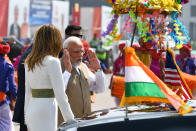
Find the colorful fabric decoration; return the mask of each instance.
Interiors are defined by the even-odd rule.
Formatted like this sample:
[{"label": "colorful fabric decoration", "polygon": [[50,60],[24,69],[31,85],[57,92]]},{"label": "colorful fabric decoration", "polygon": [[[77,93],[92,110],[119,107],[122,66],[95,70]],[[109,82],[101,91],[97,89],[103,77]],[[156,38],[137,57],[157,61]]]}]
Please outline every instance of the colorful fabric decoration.
[{"label": "colorful fabric decoration", "polygon": [[[143,40],[144,42],[148,42],[152,44],[154,49],[158,49],[163,46],[167,46],[167,45],[168,37],[164,38],[166,35],[170,37],[175,41],[173,42],[177,49],[180,49],[185,42],[186,45],[190,39],[188,31],[186,30],[184,25],[180,22],[178,18],[178,14],[180,13],[182,5],[180,5],[188,2],[188,0],[107,0],[113,7],[113,11],[114,15],[111,21],[108,26],[106,31],[102,33],[103,38],[107,35],[109,36],[105,39],[107,40],[106,45],[110,45],[113,41],[117,41],[118,42],[123,36],[125,31],[130,41],[135,41],[131,39],[133,38],[135,39],[133,35],[135,35],[135,30],[134,23],[137,27],[137,30],[139,35]],[[117,34],[118,30],[116,24],[117,26],[117,20],[119,16],[119,14],[124,14],[127,13],[130,15],[126,18],[124,25],[120,34]],[[166,22],[167,15],[171,15],[172,21],[172,29],[166,27],[169,23]],[[152,38],[156,38],[156,41],[152,42]],[[184,39],[183,35],[184,36],[185,34],[186,38]]]},{"label": "colorful fabric decoration", "polygon": [[180,4],[185,4],[189,2],[189,0],[175,0]]},{"label": "colorful fabric decoration", "polygon": [[[171,12],[171,17],[173,21],[172,22],[173,28],[171,33],[170,34],[171,37],[173,38],[177,45],[176,46],[178,49],[181,48],[183,43],[188,43],[189,40],[190,42],[190,38],[188,32],[185,28],[186,27],[182,24],[183,23],[179,21],[178,16],[178,12],[173,12],[172,14]],[[183,33],[186,37],[187,38],[183,40],[182,37]]]},{"label": "colorful fabric decoration", "polygon": [[110,34],[110,33],[116,25],[117,24],[117,20],[119,16],[118,14],[114,14],[112,19],[108,25],[107,27],[107,31],[104,32],[100,35],[104,37],[109,34]]},{"label": "colorful fabric decoration", "polygon": [[148,12],[152,10],[160,10],[161,8],[162,12],[169,12],[178,11],[180,14],[181,10],[182,5],[181,4],[185,3],[185,0],[184,0],[181,2],[180,2],[173,0],[115,0],[117,1],[111,0],[107,0],[107,2],[113,6],[114,12],[122,14],[128,13],[129,12],[128,8],[134,11],[135,12],[136,7],[141,7],[147,11]]},{"label": "colorful fabric decoration", "polygon": [[193,109],[185,104],[183,100],[172,91],[149,69],[141,62],[139,60],[136,56],[135,53],[134,49],[130,47],[125,47],[125,92],[121,100],[121,102],[120,106],[131,105],[138,103],[145,102],[158,102],[171,103],[177,111],[181,114],[190,113]]},{"label": "colorful fabric decoration", "polygon": [[[121,33],[117,35],[118,29],[117,30],[117,25],[119,14],[114,14],[112,19],[108,25],[107,28],[107,30],[100,35],[103,37],[105,37],[107,35],[111,36],[106,38],[107,41],[105,45],[108,46],[113,42],[113,40],[117,41],[117,42],[122,38],[123,34]],[[113,14],[113,11],[112,12]]]},{"label": "colorful fabric decoration", "polygon": [[107,46],[111,46],[110,45],[113,41],[113,40],[107,37],[106,36],[106,41],[105,45]]},{"label": "colorful fabric decoration", "polygon": [[124,31],[125,32],[126,31],[128,33],[132,33],[132,29],[134,29],[132,27],[134,23],[132,21],[131,17],[130,16],[126,17],[126,18],[122,31],[123,29],[122,35]]}]

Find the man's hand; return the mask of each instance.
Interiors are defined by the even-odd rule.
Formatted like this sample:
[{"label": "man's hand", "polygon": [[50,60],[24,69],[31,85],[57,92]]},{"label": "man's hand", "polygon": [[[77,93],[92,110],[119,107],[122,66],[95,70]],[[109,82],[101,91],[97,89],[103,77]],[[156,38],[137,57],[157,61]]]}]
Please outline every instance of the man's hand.
[{"label": "man's hand", "polygon": [[68,53],[67,49],[64,48],[63,50],[64,64],[65,70],[68,70],[66,71],[71,72],[72,70],[72,64],[71,64],[69,52]]},{"label": "man's hand", "polygon": [[88,54],[89,64],[87,66],[91,69],[98,70],[96,69],[101,69],[100,63],[96,55],[93,51],[89,50],[88,49],[87,56]]}]

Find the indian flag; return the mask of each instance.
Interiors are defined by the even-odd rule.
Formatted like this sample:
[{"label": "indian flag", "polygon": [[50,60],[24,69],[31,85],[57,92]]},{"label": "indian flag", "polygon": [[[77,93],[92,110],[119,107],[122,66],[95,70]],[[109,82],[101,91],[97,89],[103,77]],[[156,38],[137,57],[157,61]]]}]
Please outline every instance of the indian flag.
[{"label": "indian flag", "polygon": [[181,114],[187,113],[193,110],[192,108],[187,106],[182,99],[178,96],[165,85],[153,72],[142,63],[136,55],[134,49],[130,47],[125,47],[125,92],[122,98],[120,106],[130,105],[134,104],[138,104],[144,102],[158,102],[171,103],[175,108]]}]

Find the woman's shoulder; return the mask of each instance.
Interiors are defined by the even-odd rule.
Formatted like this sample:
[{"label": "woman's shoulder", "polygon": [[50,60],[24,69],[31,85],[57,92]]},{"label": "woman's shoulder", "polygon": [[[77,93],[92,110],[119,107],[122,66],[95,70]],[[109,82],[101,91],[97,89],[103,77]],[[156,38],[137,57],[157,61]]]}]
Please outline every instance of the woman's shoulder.
[{"label": "woman's shoulder", "polygon": [[48,55],[48,56],[45,57],[44,60],[49,62],[52,61],[59,61],[59,58]]},{"label": "woman's shoulder", "polygon": [[44,63],[49,64],[60,63],[60,62],[59,58],[51,56],[46,56],[44,59]]}]

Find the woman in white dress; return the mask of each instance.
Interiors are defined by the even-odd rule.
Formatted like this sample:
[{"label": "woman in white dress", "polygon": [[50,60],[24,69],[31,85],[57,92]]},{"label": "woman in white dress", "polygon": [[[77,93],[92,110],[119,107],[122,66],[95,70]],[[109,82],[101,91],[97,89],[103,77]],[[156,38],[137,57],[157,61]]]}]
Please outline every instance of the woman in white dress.
[{"label": "woman in white dress", "polygon": [[75,123],[74,116],[69,105],[67,95],[63,92],[65,92],[65,87],[61,70],[61,66],[58,57],[59,52],[62,48],[62,38],[59,30],[55,26],[48,24],[40,27],[37,31],[34,37],[34,43],[32,48],[32,52],[28,55],[25,61],[25,120],[27,127],[29,131],[57,131],[57,102],[63,115],[64,120],[68,123]]}]

